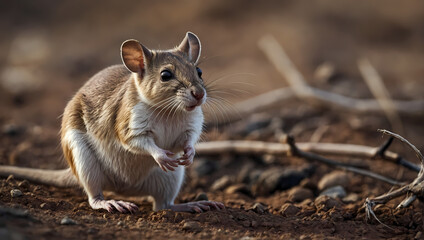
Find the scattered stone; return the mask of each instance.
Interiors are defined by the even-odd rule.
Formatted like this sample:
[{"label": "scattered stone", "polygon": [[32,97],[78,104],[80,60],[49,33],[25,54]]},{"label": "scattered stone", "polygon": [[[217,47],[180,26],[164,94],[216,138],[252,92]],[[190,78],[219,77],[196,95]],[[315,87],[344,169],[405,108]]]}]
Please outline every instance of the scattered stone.
[{"label": "scattered stone", "polygon": [[41,190],[41,187],[39,186],[35,186],[32,192],[35,193],[36,193]]},{"label": "scattered stone", "polygon": [[252,210],[257,213],[262,214],[266,212],[267,211],[267,207],[264,205],[260,203],[255,203],[250,210]]},{"label": "scattered stone", "polygon": [[322,192],[321,193],[320,195],[324,195],[333,198],[343,198],[347,195],[345,189],[341,186],[335,186],[330,188],[329,188]]},{"label": "scattered stone", "polygon": [[241,193],[250,196],[251,194],[251,192],[246,184],[240,183],[241,184],[236,184],[228,187],[228,188],[225,189],[225,193],[230,194],[237,193]]},{"label": "scattered stone", "polygon": [[286,203],[281,207],[280,212],[283,216],[289,217],[291,216],[295,216],[300,210],[299,208],[290,203]]},{"label": "scattered stone", "polygon": [[182,229],[186,231],[197,232],[203,231],[202,230],[202,228],[198,222],[194,221],[188,221],[184,222]]},{"label": "scattered stone", "polygon": [[121,227],[125,226],[125,223],[122,221],[118,221],[117,226],[120,226]]},{"label": "scattered stone", "polygon": [[317,197],[314,202],[315,205],[318,210],[322,210],[327,211],[332,208],[341,206],[341,203],[337,200],[333,198],[331,198],[325,195],[320,195],[322,196]]},{"label": "scattered stone", "polygon": [[209,200],[206,193],[202,192],[201,192],[197,194],[194,200],[195,201],[207,201]]},{"label": "scattered stone", "polygon": [[318,188],[320,191],[339,185],[343,187],[347,187],[349,183],[349,177],[346,172],[340,171],[334,171],[322,177],[318,184]]},{"label": "scattered stone", "polygon": [[10,182],[10,181],[14,180],[14,175],[9,175],[6,180],[6,182]]},{"label": "scattered stone", "polygon": [[316,183],[309,178],[306,178],[302,180],[299,185],[300,186],[304,188],[310,189],[310,190],[314,191],[318,188],[317,187]]},{"label": "scattered stone", "polygon": [[42,203],[41,205],[40,203],[40,208],[43,209],[48,209],[48,207],[47,203]]},{"label": "scattered stone", "polygon": [[309,176],[316,168],[312,165],[308,165],[300,168],[289,168],[291,167],[283,168],[271,168],[262,172],[257,182],[253,187],[253,191],[255,195],[268,195],[278,190],[285,190],[297,185],[305,178]]},{"label": "scattered stone", "polygon": [[247,162],[245,165],[244,163],[236,178],[236,182],[240,183],[244,183],[249,184],[249,174],[253,171],[255,167],[253,166],[255,165],[250,162]]},{"label": "scattered stone", "polygon": [[360,198],[358,194],[354,193],[351,193],[349,194],[341,200],[344,202],[347,203],[353,203],[359,201]]},{"label": "scattered stone", "polygon": [[248,176],[248,184],[251,185],[257,184],[257,183],[259,179],[259,178],[263,172],[263,170],[256,169],[252,171],[251,171]]},{"label": "scattered stone", "polygon": [[29,187],[29,182],[26,180],[21,181],[19,184],[18,182],[18,187],[27,188]]},{"label": "scattered stone", "polygon": [[421,239],[422,239],[422,232],[420,231],[418,232],[417,232],[414,238],[414,239],[418,239],[416,240]]},{"label": "scattered stone", "polygon": [[232,182],[230,176],[226,175],[224,175],[224,176],[218,179],[212,184],[211,189],[211,190],[215,191],[219,191],[224,189],[231,185]]},{"label": "scattered stone", "polygon": [[193,174],[197,177],[208,175],[214,172],[218,169],[218,166],[216,161],[212,161],[207,159],[199,159],[195,161],[194,162],[191,168]]},{"label": "scattered stone", "polygon": [[18,189],[12,189],[10,192],[10,193],[12,197],[13,198],[22,196],[24,194]]},{"label": "scattered stone", "polygon": [[9,136],[16,136],[21,133],[23,129],[20,127],[12,123],[10,124],[6,124],[2,126],[2,133]]},{"label": "scattered stone", "polygon": [[76,225],[77,223],[77,222],[70,218],[66,216],[61,220],[60,224],[63,225]]},{"label": "scattered stone", "polygon": [[310,199],[314,197],[314,196],[311,190],[309,189],[304,188],[300,187],[295,187],[290,190],[289,189],[288,197],[290,201],[295,202],[301,202],[305,200],[306,199]]}]

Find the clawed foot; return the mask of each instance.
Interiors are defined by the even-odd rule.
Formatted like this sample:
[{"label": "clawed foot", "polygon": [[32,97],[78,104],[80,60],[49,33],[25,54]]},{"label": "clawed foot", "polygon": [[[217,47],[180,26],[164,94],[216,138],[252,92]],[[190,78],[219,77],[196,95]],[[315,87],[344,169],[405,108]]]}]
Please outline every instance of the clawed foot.
[{"label": "clawed foot", "polygon": [[225,209],[225,207],[223,203],[211,201],[199,201],[195,202],[191,202],[180,204],[176,204],[172,206],[171,205],[171,210],[179,212],[195,212],[199,213],[215,209],[220,210]]},{"label": "clawed foot", "polygon": [[90,201],[90,206],[94,209],[104,209],[111,213],[117,211],[123,213],[134,213],[138,211],[140,209],[134,204],[129,202],[112,200],[92,200],[94,201]]}]

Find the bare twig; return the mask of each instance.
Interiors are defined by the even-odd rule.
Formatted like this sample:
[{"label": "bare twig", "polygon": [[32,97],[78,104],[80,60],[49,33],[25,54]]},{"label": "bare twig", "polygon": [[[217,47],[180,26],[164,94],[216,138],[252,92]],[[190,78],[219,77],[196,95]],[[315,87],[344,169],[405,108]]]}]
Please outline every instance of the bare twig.
[{"label": "bare twig", "polygon": [[290,147],[290,152],[295,156],[311,161],[316,161],[324,163],[328,165],[343,169],[347,171],[350,171],[358,174],[376,179],[394,185],[402,185],[402,183],[392,179],[383,176],[372,172],[367,170],[357,168],[344,163],[338,162],[328,158],[326,158],[316,154],[307,152],[301,150],[296,146],[295,141],[293,137],[288,136],[287,141],[287,142]]},{"label": "bare twig", "polygon": [[422,166],[424,163],[424,157],[418,149],[419,148],[417,148],[407,140],[401,136],[395,133],[393,133],[387,130],[381,129],[377,130],[383,133],[398,139],[399,140],[405,143],[414,151],[416,155],[419,159]]},{"label": "bare twig", "polygon": [[367,59],[362,59],[358,61],[358,66],[361,73],[367,85],[379,104],[386,115],[392,126],[395,131],[401,133],[399,134],[404,134],[404,131],[401,119],[398,113],[395,108],[395,104],[391,98],[389,92],[380,76],[376,70]]},{"label": "bare twig", "polygon": [[373,207],[378,204],[384,204],[391,200],[396,198],[402,196],[406,195],[406,197],[398,206],[398,208],[408,207],[409,205],[417,199],[417,197],[422,198],[424,197],[424,160],[423,156],[419,150],[412,144],[406,139],[399,135],[386,130],[380,130],[379,131],[390,136],[392,138],[396,138],[405,143],[412,148],[421,162],[421,168],[417,176],[411,183],[393,191],[382,195],[372,199],[367,199],[365,203],[365,209],[368,217],[373,216],[377,221],[381,223],[382,222],[378,219],[373,211]]},{"label": "bare twig", "polygon": [[[324,155],[341,156],[360,158],[372,158],[379,157],[401,165],[417,172],[420,170],[420,167],[402,158],[399,154],[389,151],[385,151],[380,155],[376,154],[381,151],[381,147],[373,147],[349,144],[325,143],[317,143],[307,142],[305,143],[297,143],[296,145],[300,150]],[[196,152],[199,154],[220,154],[224,153],[257,154],[267,154],[282,155],[286,154],[290,149],[288,144],[257,141],[214,141],[197,143]]]},{"label": "bare twig", "polygon": [[[337,108],[342,111],[353,111],[357,113],[376,113],[384,111],[377,100],[373,99],[357,99],[314,88],[308,85],[301,74],[290,60],[281,46],[272,36],[265,36],[259,40],[258,45],[278,71],[288,81],[290,88],[282,88],[271,91],[239,103],[234,106],[240,114],[237,116],[230,114],[229,121],[233,121],[255,112],[261,111],[278,103],[281,103],[295,96],[302,99],[309,101],[314,104],[319,104],[327,107],[332,106]],[[405,101],[401,100],[392,100],[394,108],[399,114],[414,115],[424,114],[424,100]]]},{"label": "bare twig", "polygon": [[[289,140],[287,144],[281,143],[275,143],[256,141],[224,141],[206,142],[200,143],[195,147],[198,154],[236,153],[255,154],[269,154],[280,155],[292,153],[294,155],[306,159],[306,160],[317,161],[363,175],[387,182],[393,185],[401,185],[401,183],[383,176],[358,168],[352,164],[338,162],[328,158],[318,155],[319,154],[324,154],[355,157],[364,157],[373,158],[381,147],[374,148],[365,146],[346,144],[316,143],[300,143],[294,144],[294,140]],[[397,162],[398,154],[386,151],[385,154],[386,158]]]}]

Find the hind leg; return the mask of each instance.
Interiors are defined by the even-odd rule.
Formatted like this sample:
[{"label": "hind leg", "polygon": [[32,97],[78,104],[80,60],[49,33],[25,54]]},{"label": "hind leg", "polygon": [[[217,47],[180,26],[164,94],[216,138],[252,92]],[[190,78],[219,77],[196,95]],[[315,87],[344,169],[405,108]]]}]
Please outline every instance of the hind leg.
[{"label": "hind leg", "polygon": [[158,168],[153,168],[143,183],[142,188],[142,192],[146,194],[150,195],[154,198],[153,209],[155,211],[163,209],[170,209],[174,211],[183,212],[200,212],[207,211],[213,209],[222,209],[225,207],[222,203],[211,201],[204,201],[192,202],[180,204],[174,204],[174,201],[178,194],[180,190],[184,177],[184,173],[185,169],[184,166],[180,166],[176,168],[175,167],[175,171],[165,172]]},{"label": "hind leg", "polygon": [[65,153],[68,159],[67,159],[73,169],[80,183],[83,187],[88,196],[90,206],[94,209],[105,209],[110,212],[116,210],[124,213],[137,211],[139,209],[135,204],[127,202],[112,200],[105,200],[102,192],[105,181],[104,173],[101,171],[101,167],[96,155],[90,147],[90,145],[86,138],[86,134],[77,130],[68,130],[63,141]]}]

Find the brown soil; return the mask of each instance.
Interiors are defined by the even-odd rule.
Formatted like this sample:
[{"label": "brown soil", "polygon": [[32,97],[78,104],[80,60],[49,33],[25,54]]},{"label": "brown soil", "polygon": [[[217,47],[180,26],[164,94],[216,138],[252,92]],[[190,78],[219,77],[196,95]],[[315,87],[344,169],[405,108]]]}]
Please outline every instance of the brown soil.
[{"label": "brown soil", "polygon": [[[201,65],[207,82],[222,77],[232,84],[231,88],[245,89],[250,92],[229,100],[233,102],[285,85],[284,81],[258,48],[257,41],[263,35],[271,33],[281,42],[294,62],[314,86],[356,97],[373,97],[362,80],[356,66],[357,57],[366,56],[380,72],[393,97],[400,99],[422,98],[423,87],[424,37],[424,4],[420,1],[345,1],[208,1],[168,1],[104,1],[96,3],[91,1],[5,1],[0,4],[0,29],[3,34],[0,40],[0,160],[0,164],[53,169],[64,168],[59,142],[60,114],[73,93],[92,75],[106,66],[120,62],[119,47],[122,41],[129,38],[136,38],[151,48],[169,48],[180,42],[186,31],[190,30],[199,36],[203,45],[203,61]],[[209,174],[198,176],[193,165],[188,171],[186,183],[176,201],[181,202],[192,201],[200,192],[205,192],[208,198],[225,203],[226,210],[196,214],[165,211],[153,212],[147,198],[123,198],[134,202],[140,206],[140,212],[132,215],[93,210],[88,206],[86,197],[81,189],[62,189],[30,183],[15,179],[0,179],[0,239],[68,239],[81,238],[104,239],[184,239],[188,238],[211,239],[377,239],[381,238],[404,239],[422,238],[424,205],[418,201],[408,208],[399,210],[395,209],[401,198],[375,209],[376,214],[386,226],[373,220],[366,220],[363,205],[366,198],[381,195],[393,186],[368,178],[350,174],[346,192],[358,195],[354,201],[318,197],[319,191],[315,188],[321,178],[335,169],[319,164],[312,165],[315,170],[301,185],[311,190],[314,196],[300,202],[294,202],[289,190],[281,190],[268,194],[258,194],[249,186],[234,192],[210,189],[212,183],[224,175],[237,176],[246,164],[262,170],[273,168],[311,165],[305,160],[289,157],[219,155],[198,157],[216,163],[216,169]],[[298,100],[291,100],[278,108],[227,126],[210,127],[205,134],[205,140],[226,139],[250,139],[278,141],[273,134],[263,132],[258,119],[282,119],[281,131],[289,133],[295,131],[297,141],[308,141],[320,125],[329,125],[320,141],[378,146],[384,140],[375,129],[382,128],[390,129],[390,125],[383,115],[361,115],[314,107]],[[340,159],[371,164],[370,169],[403,181],[411,181],[417,174],[381,160],[357,159]],[[402,117],[405,128],[405,136],[419,148],[424,150],[424,137],[423,116]],[[319,81],[314,74],[315,69],[324,62],[334,64],[337,73],[328,81]],[[22,79],[9,74],[11,69],[31,69],[29,80],[19,83],[4,84],[5,79]],[[390,150],[397,151],[411,161],[416,161],[414,154],[397,142]],[[76,221],[77,225],[60,225],[65,215]],[[11,189],[19,189],[24,195],[12,198]],[[192,221],[198,223],[196,228],[187,229],[183,226]],[[260,202],[266,208],[264,212],[252,207]],[[14,211],[10,208],[27,210],[27,212]],[[113,193],[107,193],[106,197],[114,197]],[[254,84],[246,86],[240,82]]]}]

